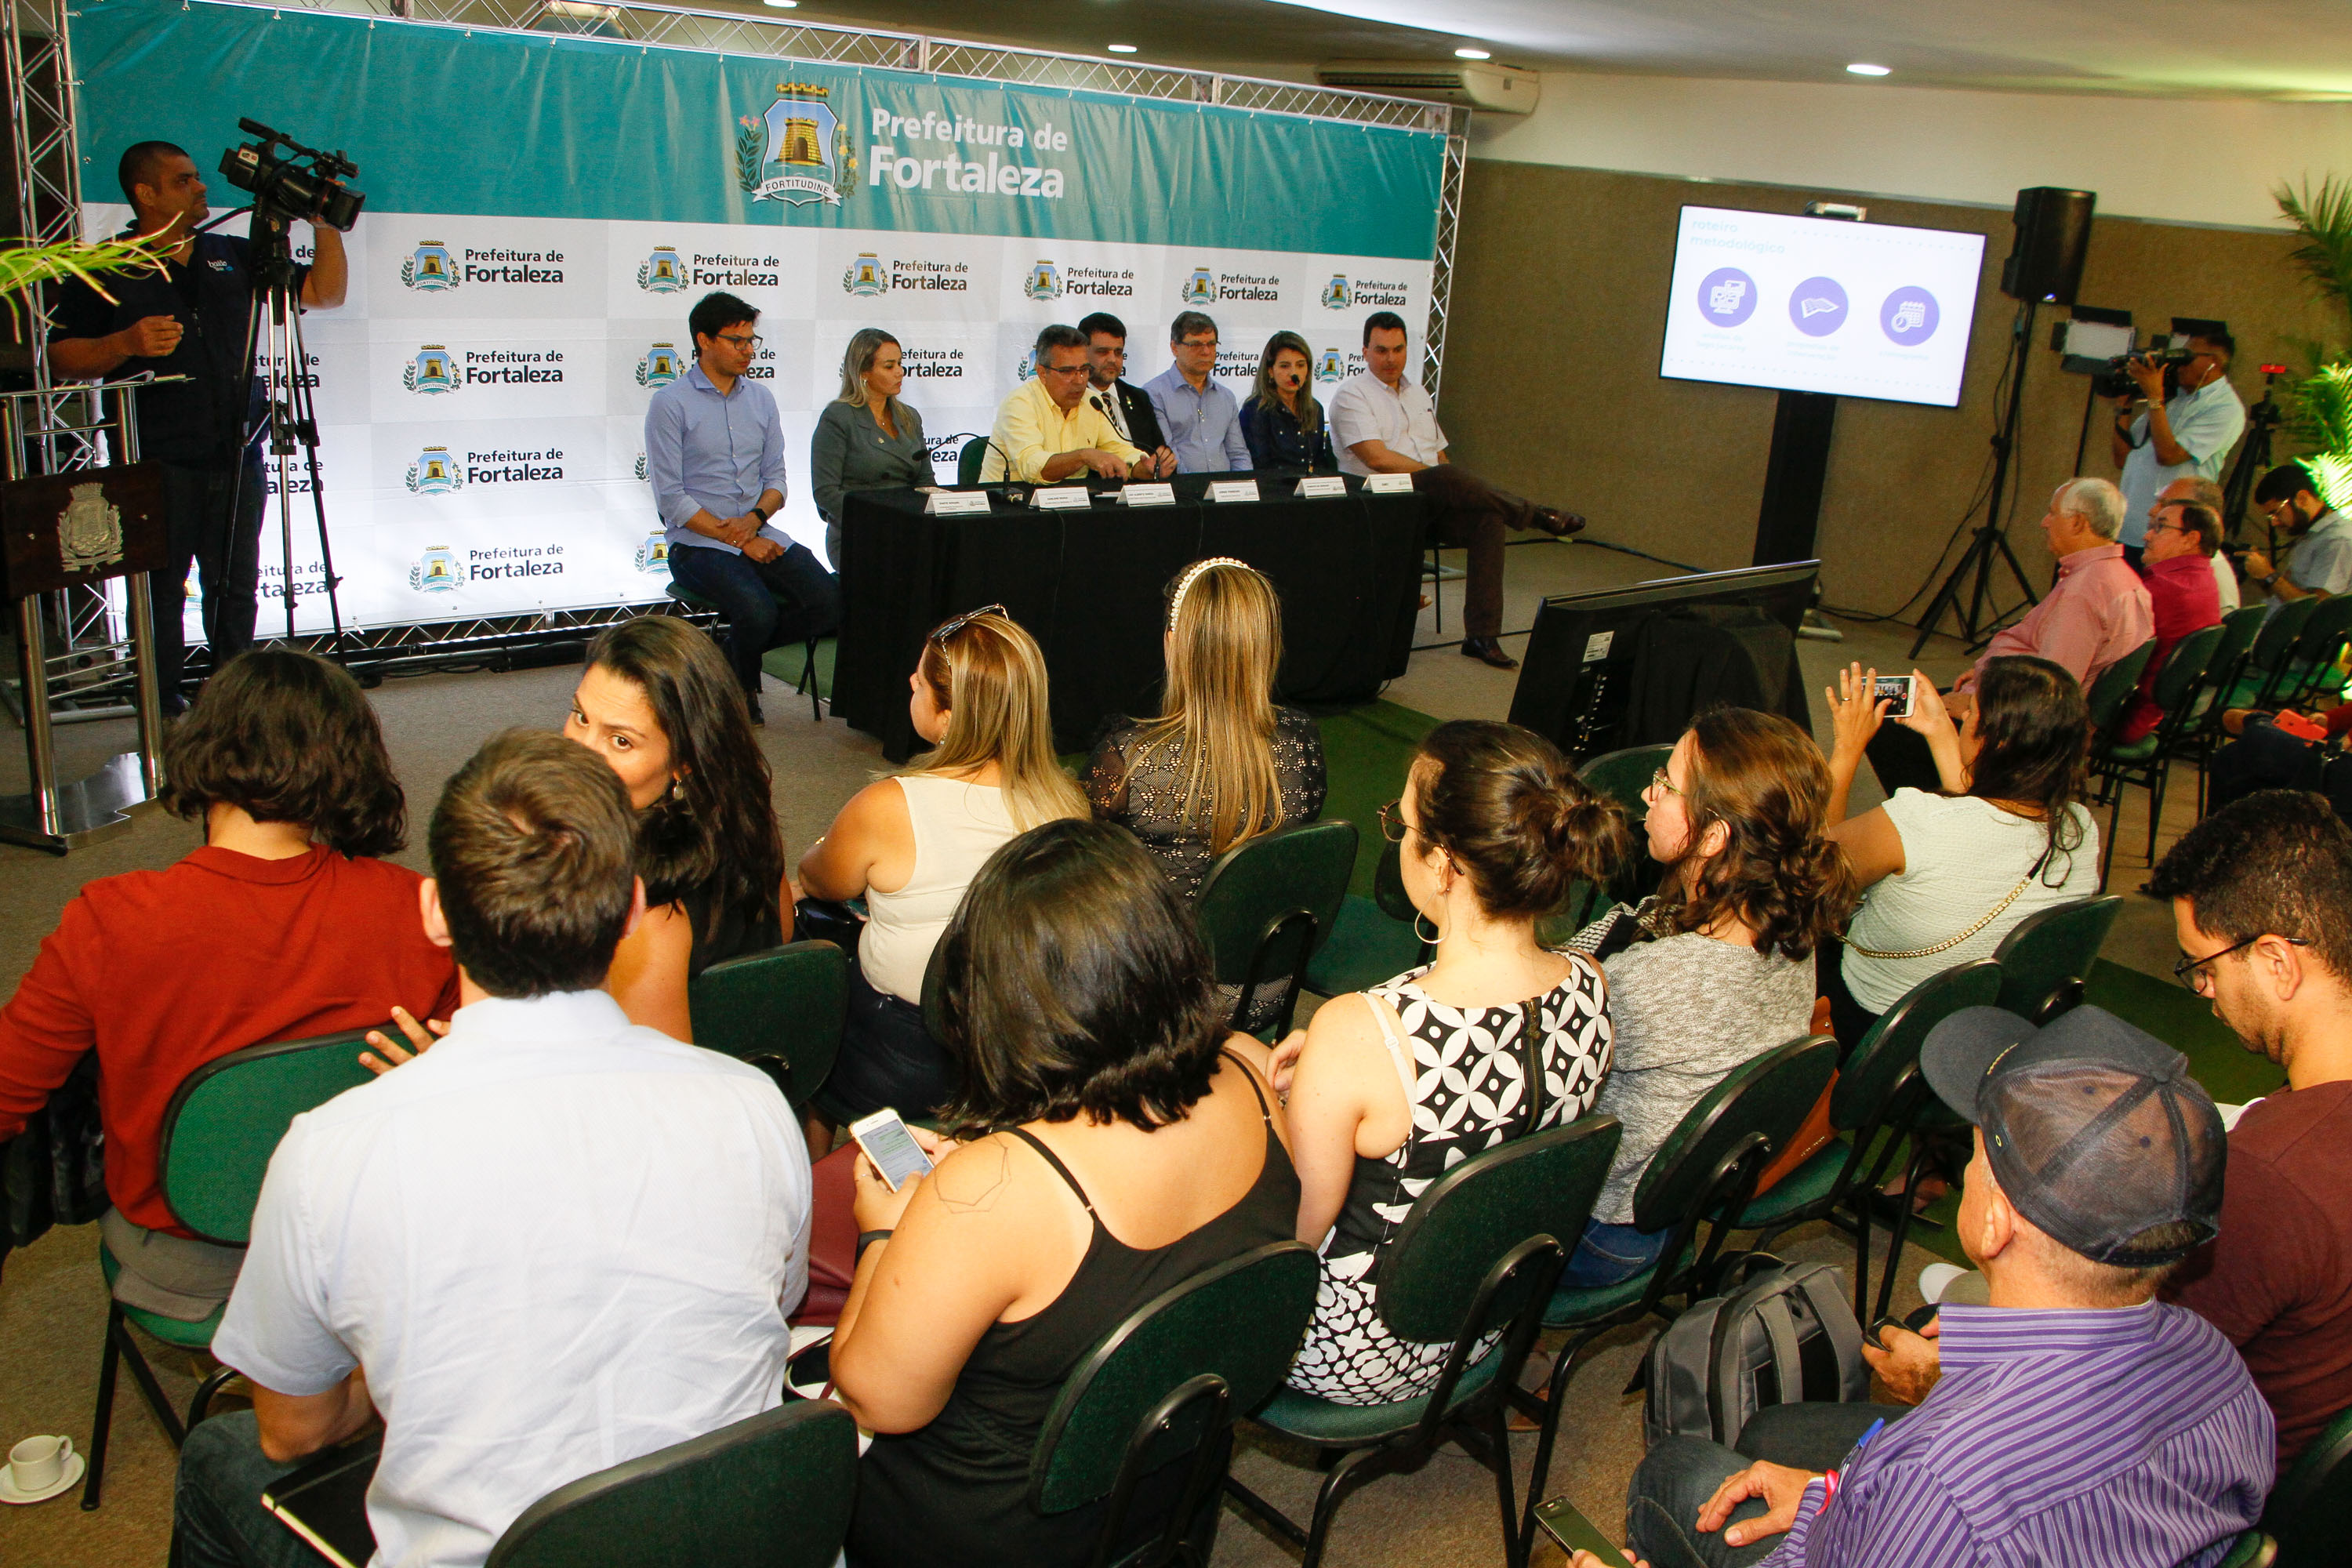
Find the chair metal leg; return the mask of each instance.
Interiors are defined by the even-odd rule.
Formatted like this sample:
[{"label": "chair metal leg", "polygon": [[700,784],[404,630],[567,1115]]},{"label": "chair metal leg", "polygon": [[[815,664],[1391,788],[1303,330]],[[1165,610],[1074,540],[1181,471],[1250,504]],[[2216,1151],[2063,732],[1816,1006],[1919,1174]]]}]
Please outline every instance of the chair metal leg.
[{"label": "chair metal leg", "polygon": [[222,1364],[204,1379],[192,1397],[185,1424],[186,1429],[191,1431],[207,1416],[210,1403],[223,1386],[236,1374],[233,1368]]},{"label": "chair metal leg", "polygon": [[821,723],[824,718],[823,702],[816,687],[814,672],[819,638],[812,637],[805,640],[803,668],[795,690],[809,696],[812,703],[814,720]]},{"label": "chair metal leg", "polygon": [[1307,1534],[1286,1515],[1246,1486],[1228,1474],[1223,1480],[1224,1493],[1245,1511],[1255,1516],[1294,1546],[1303,1549],[1307,1543]]},{"label": "chair metal leg", "polygon": [[1538,1442],[1529,1476],[1524,1513],[1517,1527],[1516,1563],[1524,1563],[1531,1552],[1536,1529],[1535,1510],[1545,1499],[1559,1428],[1560,1412],[1575,1359],[1600,1334],[1616,1324],[1612,1320],[1605,1320],[1568,1342],[1557,1354],[1538,1419]]},{"label": "chair metal leg", "polygon": [[2156,863],[2156,853],[2161,810],[2168,781],[2169,759],[2160,752],[2151,764],[2147,786],[2150,795],[2147,858],[2151,870]]},{"label": "chair metal leg", "polygon": [[1383,1468],[1374,1468],[1374,1462],[1385,1457],[1386,1449],[1368,1447],[1348,1452],[1328,1474],[1318,1492],[1314,1515],[1306,1537],[1301,1568],[1318,1568],[1339,1506],[1356,1488],[1383,1473]]},{"label": "chair metal leg", "polygon": [[115,1336],[122,1310],[110,1301],[109,1316],[105,1333],[96,1405],[89,1449],[86,1455],[86,1479],[79,1505],[84,1511],[92,1510],[100,1507],[121,1348]]}]

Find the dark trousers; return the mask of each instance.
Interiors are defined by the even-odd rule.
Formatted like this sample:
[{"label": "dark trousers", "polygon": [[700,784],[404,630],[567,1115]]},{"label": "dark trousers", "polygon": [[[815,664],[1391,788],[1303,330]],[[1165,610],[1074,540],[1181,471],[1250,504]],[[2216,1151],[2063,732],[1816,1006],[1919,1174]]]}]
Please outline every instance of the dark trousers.
[{"label": "dark trousers", "polygon": [[1848,1058],[1881,1015],[1868,1012],[1853,997],[1843,976],[1843,961],[1846,951],[1843,943],[1833,940],[1822,943],[1816,951],[1817,995],[1826,998],[1831,1005],[1831,1030],[1839,1043],[1841,1064]]},{"label": "dark trousers", "polygon": [[[1734,1549],[1725,1545],[1721,1531],[1701,1531],[1696,1523],[1700,1509],[1724,1481],[1757,1459],[1819,1472],[1840,1467],[1872,1422],[1907,1415],[1907,1407],[1857,1403],[1790,1405],[1766,1408],[1749,1421],[1735,1449],[1691,1436],[1671,1436],[1652,1448],[1636,1471],[1628,1491],[1627,1532],[1629,1547],[1654,1568],[1746,1568],[1778,1551],[1785,1537],[1775,1534]],[[1763,1500],[1751,1498],[1734,1509],[1727,1522],[1752,1519],[1767,1510]]]},{"label": "dark trousers", "polygon": [[1535,509],[1533,503],[1508,494],[1449,462],[1418,470],[1412,476],[1414,490],[1424,500],[1431,541],[1446,547],[1465,549],[1468,555],[1463,624],[1467,637],[1492,637],[1501,630],[1505,530],[1529,528]]},{"label": "dark trousers", "polygon": [[777,558],[763,563],[725,549],[680,544],[668,556],[671,574],[679,585],[719,606],[728,622],[727,650],[744,690],[755,698],[760,690],[761,655],[772,647],[801,645],[810,637],[834,633],[839,626],[840,604],[837,582],[804,546],[793,542]]},{"label": "dark trousers", "polygon": [[2218,810],[2256,791],[2273,788],[2319,790],[2323,781],[2322,754],[2315,744],[2275,728],[2267,717],[2250,717],[2240,738],[2221,747],[2213,757],[2209,778],[2209,810]]},{"label": "dark trousers", "polygon": [[167,707],[176,709],[185,662],[184,631],[185,583],[193,563],[201,582],[201,622],[215,670],[253,643],[257,614],[258,549],[267,486],[258,453],[250,451],[241,471],[234,463],[212,468],[162,463],[168,552],[164,565],[149,575],[159,682]]},{"label": "dark trousers", "polygon": [[835,1123],[846,1123],[887,1107],[909,1120],[929,1119],[954,1095],[962,1083],[960,1067],[929,1034],[919,1005],[873,987],[854,962],[848,971],[845,1029],[835,1063],[814,1100],[819,1109]]},{"label": "dark trousers", "polygon": [[260,1495],[269,1485],[308,1461],[273,1462],[260,1449],[255,1415],[247,1410],[214,1416],[191,1429],[181,1453],[175,1496],[176,1563],[183,1568],[319,1568],[325,1560],[302,1539],[261,1505]]}]

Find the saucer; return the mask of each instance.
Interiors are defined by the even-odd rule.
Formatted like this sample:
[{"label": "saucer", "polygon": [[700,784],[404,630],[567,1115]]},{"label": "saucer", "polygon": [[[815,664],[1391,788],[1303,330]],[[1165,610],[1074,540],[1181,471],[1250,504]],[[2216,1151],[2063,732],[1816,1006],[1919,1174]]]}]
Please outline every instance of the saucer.
[{"label": "saucer", "polygon": [[0,1463],[0,1504],[23,1505],[37,1503],[57,1497],[79,1484],[84,1475],[86,1463],[84,1456],[78,1451],[67,1458],[60,1479],[47,1489],[29,1493],[17,1490],[11,1469],[4,1463]]}]

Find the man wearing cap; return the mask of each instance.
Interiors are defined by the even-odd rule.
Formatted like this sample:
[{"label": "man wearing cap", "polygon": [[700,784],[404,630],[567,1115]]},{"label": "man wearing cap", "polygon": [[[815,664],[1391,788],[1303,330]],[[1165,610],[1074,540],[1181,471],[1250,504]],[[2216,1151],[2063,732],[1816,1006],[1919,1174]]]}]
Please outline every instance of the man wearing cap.
[{"label": "man wearing cap", "polygon": [[[1740,1435],[1742,1452],[1682,1435],[1653,1447],[1628,1492],[1628,1536],[1652,1568],[1935,1568],[1964,1563],[2097,1563],[2100,1568],[2210,1568],[2259,1516],[2274,1474],[2271,1415],[2229,1342],[2196,1314],[2153,1299],[2165,1272],[2216,1230],[2226,1144],[2219,1115],[2176,1051],[2095,1007],[2082,1006],[2039,1028],[1997,1007],[1965,1008],[1929,1034],[1921,1065],[1938,1098],[1977,1127],[1956,1233],[1989,1281],[1990,1305],[1945,1307],[1933,1341],[1890,1326],[1872,1364],[1898,1394],[1926,1388],[1917,1408],[1880,1427],[1885,1407],[1797,1405],[1765,1410]],[[1825,1474],[1748,1456],[1799,1457],[1772,1429],[1801,1430],[1813,1449],[1836,1417],[1845,1417],[1843,1461]]]}]

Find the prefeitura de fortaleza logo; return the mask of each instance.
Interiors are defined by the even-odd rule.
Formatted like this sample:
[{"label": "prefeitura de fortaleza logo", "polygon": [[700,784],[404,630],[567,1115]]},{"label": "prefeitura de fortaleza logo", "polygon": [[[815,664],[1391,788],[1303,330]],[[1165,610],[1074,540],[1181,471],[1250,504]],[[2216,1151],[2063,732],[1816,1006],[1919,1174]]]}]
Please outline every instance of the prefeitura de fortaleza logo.
[{"label": "prefeitura de fortaleza logo", "polygon": [[736,123],[735,155],[739,186],[756,201],[775,200],[794,205],[816,202],[837,205],[856,179],[857,158],[848,130],[832,107],[829,89],[810,83],[777,83],[779,97],[761,116],[740,115]]}]

